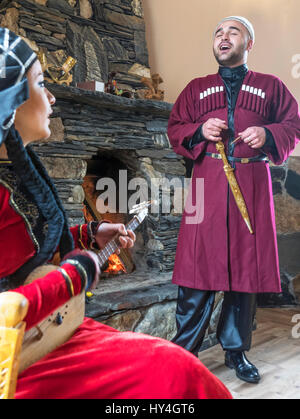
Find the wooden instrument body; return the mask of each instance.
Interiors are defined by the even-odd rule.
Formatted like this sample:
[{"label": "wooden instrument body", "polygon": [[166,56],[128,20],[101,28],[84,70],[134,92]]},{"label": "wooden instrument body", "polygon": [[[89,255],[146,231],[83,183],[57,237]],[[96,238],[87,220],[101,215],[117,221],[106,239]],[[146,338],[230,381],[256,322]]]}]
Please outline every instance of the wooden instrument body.
[{"label": "wooden instrument body", "polygon": [[[57,348],[71,338],[78,327],[82,324],[85,313],[85,293],[84,291],[79,295],[74,297],[57,309],[35,327],[27,331],[24,336],[20,360],[19,374],[27,368]],[[39,278],[43,277],[59,267],[52,265],[46,265],[36,269],[28,278],[25,283],[28,284]]]}]

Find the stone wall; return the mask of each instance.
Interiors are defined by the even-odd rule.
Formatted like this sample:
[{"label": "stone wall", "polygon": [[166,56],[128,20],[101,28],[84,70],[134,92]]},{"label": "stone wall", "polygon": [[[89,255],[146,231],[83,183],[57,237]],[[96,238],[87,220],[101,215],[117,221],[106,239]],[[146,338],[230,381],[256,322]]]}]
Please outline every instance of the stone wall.
[{"label": "stone wall", "polygon": [[[88,163],[113,158],[127,168],[128,181],[132,178],[140,178],[145,180],[149,188],[147,198],[151,199],[151,189],[159,190],[159,182],[165,178],[170,179],[177,178],[183,186],[186,172],[184,159],[172,151],[166,132],[168,120],[172,105],[162,102],[128,99],[98,92],[91,92],[72,87],[50,85],[49,87],[57,99],[53,115],[52,137],[50,141],[42,142],[34,146],[54,181],[61,197],[71,224],[74,225],[83,222],[83,205],[84,193],[81,185],[87,172]],[[173,211],[174,205],[173,200],[174,190],[171,190],[171,204],[169,213],[161,213],[151,213],[139,230],[137,237],[137,244],[133,250],[135,263],[141,269],[148,269],[160,272],[172,271],[176,249],[177,239],[181,216]],[[103,177],[110,177],[111,168],[107,167],[107,173],[101,172]]]},{"label": "stone wall", "polygon": [[[141,274],[136,273],[129,278],[102,280],[99,284],[92,298],[86,303],[86,315],[100,322],[108,325],[121,331],[131,331],[144,333],[154,336],[171,340],[176,334],[176,325],[175,316],[177,301],[177,287],[171,283],[172,272],[156,274],[153,272]],[[217,294],[214,309],[210,324],[207,330],[202,349],[203,350],[217,343],[216,336],[217,325],[222,305],[222,293]]]},{"label": "stone wall", "polygon": [[15,1],[3,0],[0,4],[0,25],[8,28],[29,40],[31,46],[36,52],[40,47],[45,52],[49,63],[59,65],[70,55],[76,59],[77,63],[73,70],[73,83],[94,80],[107,82],[109,72],[117,72],[116,80],[120,89],[126,89],[133,91],[144,88],[139,77],[127,73],[135,63],[146,68],[149,73],[148,52],[145,37],[145,28],[141,0],[19,0]]},{"label": "stone wall", "polygon": [[275,209],[279,257],[281,278],[283,293],[278,295],[274,294],[261,295],[259,298],[259,304],[263,306],[289,305],[299,303],[300,289],[300,157],[295,156],[288,159],[283,165],[279,166],[271,165],[271,172],[273,184],[273,190]]}]

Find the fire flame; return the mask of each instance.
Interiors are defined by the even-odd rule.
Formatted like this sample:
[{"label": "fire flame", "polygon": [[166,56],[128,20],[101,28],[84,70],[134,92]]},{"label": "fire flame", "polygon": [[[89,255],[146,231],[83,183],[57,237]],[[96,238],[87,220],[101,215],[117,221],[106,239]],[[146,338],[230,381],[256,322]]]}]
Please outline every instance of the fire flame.
[{"label": "fire flame", "polygon": [[112,274],[114,274],[118,273],[122,271],[126,274],[126,270],[122,262],[118,256],[114,254],[110,256],[110,257],[108,260],[109,265],[107,269],[104,272]]}]

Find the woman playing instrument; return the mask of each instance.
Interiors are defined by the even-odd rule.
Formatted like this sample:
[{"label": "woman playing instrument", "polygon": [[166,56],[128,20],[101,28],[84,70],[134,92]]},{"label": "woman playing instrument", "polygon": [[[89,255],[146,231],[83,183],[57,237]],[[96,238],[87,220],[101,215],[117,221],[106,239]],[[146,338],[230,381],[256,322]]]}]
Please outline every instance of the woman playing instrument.
[{"label": "woman playing instrument", "polygon": [[[96,285],[99,276],[98,259],[90,249],[92,245],[102,248],[117,234],[121,248],[129,248],[134,245],[135,235],[121,224],[95,223],[69,228],[64,210],[53,183],[30,145],[34,141],[50,136],[49,119],[55,99],[45,86],[41,66],[35,54],[22,39],[6,29],[0,27],[0,98],[1,102],[0,117],[0,253],[0,292],[10,290],[24,295],[29,302],[29,309],[25,319],[28,330],[33,327],[72,297]],[[68,341],[28,368],[19,375],[15,398],[218,398],[231,398],[230,394],[223,384],[206,369],[198,359],[183,349],[162,339],[131,332],[120,332],[86,317],[83,322]],[[50,262],[59,253],[60,258],[59,267],[28,285],[23,283],[34,269]]]}]

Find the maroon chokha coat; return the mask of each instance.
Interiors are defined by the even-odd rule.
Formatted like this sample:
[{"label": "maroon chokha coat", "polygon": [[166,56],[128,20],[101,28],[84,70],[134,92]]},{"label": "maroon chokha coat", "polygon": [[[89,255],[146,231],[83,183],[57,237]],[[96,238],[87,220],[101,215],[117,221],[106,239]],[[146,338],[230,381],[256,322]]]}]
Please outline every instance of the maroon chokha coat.
[{"label": "maroon chokha coat", "polygon": [[[196,203],[196,179],[204,179],[197,185],[204,189],[197,195],[202,197],[200,216],[194,218],[197,222],[190,222],[192,213],[185,208],[179,234],[173,277],[173,282],[179,285],[202,290],[233,291],[250,293],[281,292],[274,207],[269,163],[265,161],[249,163],[236,163],[235,174],[247,207],[254,234],[250,233],[239,211],[231,191],[228,198],[228,183],[223,167],[223,161],[205,155],[205,152],[217,153],[214,142],[204,141],[189,149],[186,145],[200,126],[210,118],[217,118],[227,121],[228,112],[225,86],[220,75],[216,74],[192,80],[180,95],[174,106],[169,119],[168,134],[172,146],[175,152],[194,161],[194,170],[191,184],[193,188],[193,202]],[[248,71],[238,97],[234,114],[235,136],[249,127],[256,126],[265,127],[271,131],[277,147],[277,156],[266,153],[269,159],[276,165],[282,164],[292,152],[300,138],[300,116],[297,102],[284,84],[275,76]],[[240,140],[234,148],[234,157],[252,157],[261,155],[262,151],[252,149]],[[222,135],[226,151],[229,138],[225,130]]]}]

